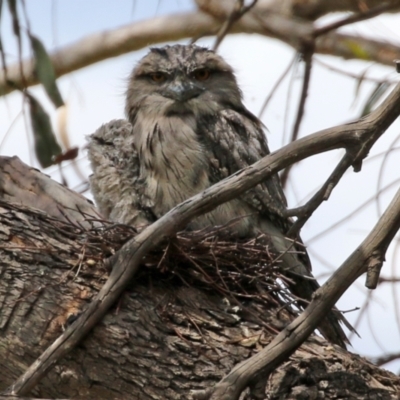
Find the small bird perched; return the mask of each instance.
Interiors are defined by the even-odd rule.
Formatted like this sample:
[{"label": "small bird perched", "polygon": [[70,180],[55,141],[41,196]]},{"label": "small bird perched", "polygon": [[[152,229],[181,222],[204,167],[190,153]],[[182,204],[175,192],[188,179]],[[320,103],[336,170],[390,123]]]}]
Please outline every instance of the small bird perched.
[{"label": "small bird perched", "polygon": [[[140,61],[131,74],[127,91],[126,112],[129,121],[117,120],[103,126],[89,138],[88,152],[93,171],[90,181],[93,194],[101,213],[106,217],[118,222],[138,226],[151,222],[162,216],[175,206],[243,168],[270,154],[262,124],[242,103],[242,95],[231,67],[215,52],[196,45],[175,45],[153,49]],[[294,282],[290,288],[295,295],[309,301],[319,285],[312,276],[310,262],[300,239],[296,242],[285,237],[293,222],[286,216],[286,201],[278,176],[274,176],[238,197],[193,220],[187,229],[199,229],[210,226],[225,225],[235,218],[235,223],[231,225],[232,235],[238,237],[254,237],[264,233],[270,237],[273,246],[280,255],[284,272]],[[348,341],[338,321],[347,322],[336,309],[330,312],[320,324],[319,329],[326,339],[345,348]],[[301,255],[292,251],[293,247],[298,250],[301,246]]]}]

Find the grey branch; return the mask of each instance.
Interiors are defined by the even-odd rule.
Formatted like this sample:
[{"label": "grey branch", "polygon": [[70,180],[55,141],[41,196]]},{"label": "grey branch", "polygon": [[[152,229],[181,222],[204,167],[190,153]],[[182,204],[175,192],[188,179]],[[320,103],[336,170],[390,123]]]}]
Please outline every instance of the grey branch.
[{"label": "grey branch", "polygon": [[[224,10],[216,9],[213,15],[200,11],[191,13],[170,15],[147,20],[125,26],[117,29],[89,35],[76,42],[58,50],[50,54],[57,78],[100,61],[143,48],[149,45],[158,43],[212,35],[219,31],[226,17]],[[313,23],[309,21],[294,19],[293,16],[304,14],[305,10],[292,9],[290,14],[279,9],[271,12],[275,8],[260,1],[253,9],[232,25],[229,33],[257,33],[267,37],[278,38],[296,49],[300,48],[303,42],[310,40],[314,31]],[[392,65],[394,59],[400,58],[400,46],[377,40],[367,39],[360,36],[332,32],[317,39],[315,52],[323,54],[329,54],[348,59],[366,59],[386,65]],[[0,71],[0,95],[4,95],[22,86],[19,63],[8,67],[7,79]],[[39,83],[34,71],[34,60],[23,60],[21,65],[27,86]],[[314,13],[321,14],[321,10],[316,9]],[[8,85],[7,80],[11,81],[14,85]],[[371,7],[377,2],[371,1]]]}]

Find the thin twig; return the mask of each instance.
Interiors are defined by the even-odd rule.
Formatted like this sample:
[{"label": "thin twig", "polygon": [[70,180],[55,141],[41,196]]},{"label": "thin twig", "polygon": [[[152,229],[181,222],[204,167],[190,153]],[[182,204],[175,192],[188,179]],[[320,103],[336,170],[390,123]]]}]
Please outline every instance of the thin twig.
[{"label": "thin twig", "polygon": [[380,216],[382,212],[381,209],[380,204],[381,192],[384,174],[384,171],[388,161],[391,154],[395,148],[396,144],[400,141],[400,135],[398,135],[392,142],[387,149],[384,154],[382,162],[379,169],[379,172],[377,180],[376,202],[378,216]]},{"label": "thin twig", "polygon": [[293,238],[297,236],[301,229],[316,209],[320,206],[323,201],[327,201],[333,189],[339,182],[345,173],[352,164],[353,158],[350,154],[346,153],[340,161],[324,184],[306,204],[300,207],[288,211],[288,215],[293,216],[297,216],[297,219],[290,229],[287,235]]},{"label": "thin twig", "polygon": [[[303,119],[306,100],[307,99],[308,91],[310,80],[312,64],[312,59],[314,52],[314,44],[313,42],[306,45],[302,53],[304,62],[304,72],[302,88],[295,122],[290,140],[291,142],[295,141],[298,137],[300,126]],[[280,177],[282,186],[285,188],[289,174],[293,164],[285,169],[282,173]]]},{"label": "thin twig", "polygon": [[377,78],[370,76],[365,76],[365,70],[363,73],[359,74],[346,70],[344,70],[329,64],[316,57],[314,57],[313,61],[319,64],[323,67],[327,69],[342,75],[359,80],[363,79],[364,80],[372,82],[379,83],[386,82],[391,84],[395,84],[399,81],[398,80],[394,80],[382,79],[381,77]]},{"label": "thin twig", "polygon": [[269,94],[266,98],[258,114],[258,118],[262,119],[261,118],[267,107],[270,101],[278,88],[283,81],[286,76],[287,75],[294,64],[298,57],[297,53],[296,52],[294,56],[292,59],[273,86]]},{"label": "thin twig", "polygon": [[388,363],[399,359],[400,357],[400,352],[394,352],[396,353],[391,353],[378,357],[370,357],[370,358],[374,364],[380,367]]},{"label": "thin twig", "polygon": [[[400,332],[400,312],[399,299],[399,295],[395,282],[391,282],[391,286],[393,305],[395,313],[396,324],[397,326],[398,332]],[[399,240],[396,240],[396,241],[393,252],[393,260],[391,268],[392,270],[392,276],[395,276],[396,270],[397,265],[398,267],[398,259],[400,251]]]},{"label": "thin twig", "polygon": [[[370,204],[376,200],[376,194],[372,196],[359,206],[353,211],[337,221],[328,227],[310,238],[307,239],[307,243],[309,244],[314,241],[320,239],[327,234],[332,232],[332,230],[337,228],[345,222],[352,218],[364,209]],[[380,192],[382,193],[394,187],[399,184],[400,178],[399,178],[382,188]]]},{"label": "thin twig", "polygon": [[379,5],[364,12],[356,13],[344,18],[319,28],[315,28],[314,33],[314,37],[316,38],[319,36],[324,35],[328,33],[341,27],[362,21],[375,17],[385,12],[399,7],[400,2],[390,3],[386,3]]},{"label": "thin twig", "polygon": [[236,0],[235,6],[230,14],[221,27],[216,35],[216,40],[213,47],[213,50],[216,51],[224,38],[234,23],[239,20],[242,16],[252,9],[256,4],[258,0],[253,0],[248,6],[244,5],[244,0]]}]

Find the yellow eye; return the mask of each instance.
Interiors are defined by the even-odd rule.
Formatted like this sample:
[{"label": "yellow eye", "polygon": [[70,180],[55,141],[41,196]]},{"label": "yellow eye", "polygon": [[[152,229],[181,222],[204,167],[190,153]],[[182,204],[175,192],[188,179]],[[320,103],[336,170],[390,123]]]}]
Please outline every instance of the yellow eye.
[{"label": "yellow eye", "polygon": [[153,81],[157,83],[161,83],[165,82],[167,78],[166,74],[160,72],[150,73],[149,75],[152,80]]},{"label": "yellow eye", "polygon": [[195,71],[194,71],[193,75],[196,80],[201,81],[206,81],[210,76],[210,70],[208,69],[199,69]]}]

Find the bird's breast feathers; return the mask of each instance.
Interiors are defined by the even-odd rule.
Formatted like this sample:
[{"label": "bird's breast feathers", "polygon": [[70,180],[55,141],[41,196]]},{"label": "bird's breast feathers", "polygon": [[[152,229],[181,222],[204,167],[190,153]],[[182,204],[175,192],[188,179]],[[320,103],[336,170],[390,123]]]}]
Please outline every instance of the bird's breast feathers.
[{"label": "bird's breast feathers", "polygon": [[[145,187],[146,198],[152,199],[152,210],[159,217],[163,215],[178,204],[211,186],[210,173],[211,162],[208,151],[196,132],[197,128],[194,116],[190,115],[165,116],[152,119],[147,116],[142,118],[138,115],[135,122],[134,135],[137,139],[136,146],[138,150],[141,167],[140,171]],[[235,228],[244,233],[249,229],[249,216],[253,211],[239,200],[233,200],[218,207],[210,213],[196,219],[190,226],[195,229],[215,225],[224,225],[242,215],[242,221],[237,221]]]},{"label": "bird's breast feathers", "polygon": [[146,186],[147,195],[154,200],[155,211],[157,215],[163,215],[176,205],[210,186],[208,175],[208,164],[203,146],[198,140],[195,130],[195,125],[189,116],[179,117],[181,116],[160,117],[152,119],[147,116],[141,119],[139,114],[133,131],[140,130],[140,134],[134,135],[137,139],[136,146],[139,152],[139,157],[141,165],[141,174]]}]

